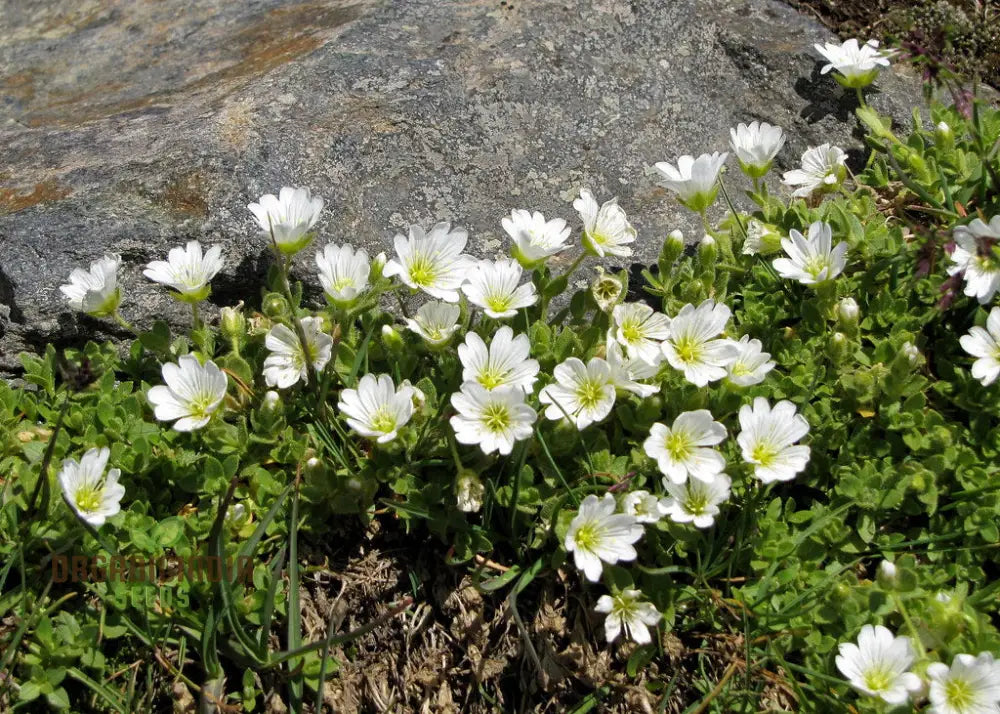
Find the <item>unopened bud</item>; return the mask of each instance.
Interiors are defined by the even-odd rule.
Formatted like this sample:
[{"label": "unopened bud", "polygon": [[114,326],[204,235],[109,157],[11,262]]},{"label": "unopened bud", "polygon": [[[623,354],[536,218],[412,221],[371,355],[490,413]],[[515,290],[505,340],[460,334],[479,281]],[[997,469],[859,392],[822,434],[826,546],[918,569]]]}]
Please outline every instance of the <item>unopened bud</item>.
[{"label": "unopened bud", "polygon": [[456,483],[456,502],[458,509],[464,512],[477,512],[481,509],[485,488],[478,476],[474,471],[463,469],[458,475]]},{"label": "unopened bud", "polygon": [[831,360],[835,363],[842,362],[846,355],[849,341],[846,335],[840,332],[835,332],[831,337],[828,346],[828,353]]},{"label": "unopened bud", "polygon": [[261,410],[272,412],[277,410],[281,403],[281,398],[278,392],[269,389],[264,396],[261,405]]},{"label": "unopened bud", "polygon": [[951,149],[954,145],[954,134],[952,129],[946,122],[942,121],[937,124],[934,135],[936,146],[940,149]]},{"label": "unopened bud", "polygon": [[838,324],[843,331],[849,334],[853,334],[857,329],[859,317],[859,307],[856,301],[851,297],[845,297],[838,302],[835,308],[835,312]]},{"label": "unopened bud", "polygon": [[882,560],[879,565],[876,576],[877,581],[884,589],[894,589],[898,583],[898,570],[895,564],[887,560]]},{"label": "unopened bud", "polygon": [[373,279],[381,278],[383,269],[387,261],[387,257],[385,252],[381,252],[373,258],[371,264],[370,273]]},{"label": "unopened bud", "polygon": [[390,325],[383,325],[381,331],[382,341],[385,348],[391,352],[399,352],[403,350],[404,346],[404,341],[399,332]]},{"label": "unopened bud", "polygon": [[676,229],[669,233],[662,247],[659,261],[661,265],[672,265],[683,252],[685,246],[683,233],[680,230]]},{"label": "unopened bud", "polygon": [[242,312],[243,303],[241,300],[238,305],[234,307],[223,307],[220,311],[220,328],[222,335],[232,343],[234,347],[234,351],[238,351],[238,346],[245,336],[247,332],[247,321]]},{"label": "unopened bud", "polygon": [[718,249],[715,239],[711,236],[706,234],[699,243],[698,250],[699,258],[703,265],[714,265],[718,255]]},{"label": "unopened bud", "polygon": [[289,312],[289,308],[288,303],[284,297],[277,293],[270,293],[264,299],[262,306],[262,310],[265,315],[271,318],[277,318],[282,316]]}]

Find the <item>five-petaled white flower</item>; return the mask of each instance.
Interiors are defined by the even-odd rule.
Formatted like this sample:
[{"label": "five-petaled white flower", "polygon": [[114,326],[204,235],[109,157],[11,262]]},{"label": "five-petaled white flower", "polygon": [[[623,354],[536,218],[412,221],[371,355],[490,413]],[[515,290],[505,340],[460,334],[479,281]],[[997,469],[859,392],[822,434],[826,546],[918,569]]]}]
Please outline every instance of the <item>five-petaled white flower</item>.
[{"label": "five-petaled white flower", "polygon": [[714,152],[710,154],[703,154],[696,158],[687,154],[678,158],[676,167],[668,162],[658,162],[653,166],[660,175],[660,184],[677,194],[679,201],[692,211],[702,213],[715,201],[718,189],[717,184],[719,174],[729,154]]},{"label": "five-petaled white flower", "polygon": [[439,301],[429,301],[419,308],[414,318],[407,318],[406,322],[409,329],[416,333],[432,347],[438,348],[447,344],[451,339],[453,335],[460,327],[459,322],[461,311],[458,305]]},{"label": "five-petaled white flower", "polygon": [[622,500],[621,509],[624,514],[635,516],[640,523],[654,523],[660,520],[662,514],[658,508],[659,498],[645,490],[638,490],[627,493]]},{"label": "five-petaled white flower", "polygon": [[288,255],[295,254],[306,246],[312,238],[311,230],[317,221],[324,205],[322,197],[312,197],[309,187],[282,187],[277,198],[272,194],[265,194],[257,202],[248,204],[248,208],[253,214],[264,235],[270,239],[272,235],[275,243],[280,251]]},{"label": "five-petaled white flower", "polygon": [[328,243],[321,252],[317,252],[315,259],[319,272],[319,280],[325,294],[332,304],[339,307],[350,307],[367,288],[371,269],[368,253],[363,249],[356,250],[349,244],[338,246]]},{"label": "five-petaled white flower", "polygon": [[486,455],[495,451],[503,455],[510,454],[516,441],[527,439],[533,432],[533,425],[537,417],[536,411],[526,404],[524,391],[517,386],[500,386],[493,389],[487,389],[477,382],[465,382],[457,393],[451,395],[451,403],[458,413],[450,419],[456,440],[463,444],[477,444]]},{"label": "five-petaled white flower", "polygon": [[804,416],[797,414],[795,404],[786,400],[779,401],[772,409],[765,397],[756,397],[752,405],[743,405],[738,413],[741,431],[737,438],[744,460],[754,466],[754,476],[764,483],[791,480],[806,467],[810,456],[810,447],[794,444],[809,432],[809,425]]},{"label": "five-petaled white flower", "polygon": [[603,571],[603,562],[612,565],[620,561],[633,561],[637,555],[633,544],[643,536],[644,528],[633,515],[616,514],[617,505],[613,494],[607,493],[600,500],[594,493],[585,497],[570,524],[564,540],[566,550],[573,553],[576,567],[583,571],[588,581],[597,582]]},{"label": "five-petaled white flower", "polygon": [[703,302],[696,308],[691,304],[685,305],[671,321],[670,334],[667,340],[662,343],[662,350],[671,366],[684,372],[685,379],[699,387],[727,376],[726,365],[736,356],[736,348],[731,340],[719,338],[731,314],[730,310],[725,304],[717,304],[710,299]]},{"label": "five-petaled white flower", "polygon": [[60,290],[66,297],[71,308],[96,317],[107,317],[114,313],[120,303],[120,294],[117,283],[117,272],[121,262],[120,255],[107,255],[91,264],[88,272],[78,267],[71,272],[68,283],[60,286]]},{"label": "five-petaled white flower", "polygon": [[583,233],[583,243],[586,250],[599,257],[611,256],[624,257],[632,255],[632,249],[626,245],[635,241],[637,233],[628,220],[624,211],[617,203],[617,199],[613,198],[599,206],[589,189],[581,189],[579,198],[574,201],[573,206],[578,212],[584,224]]},{"label": "five-petaled white flower", "polygon": [[756,121],[752,121],[749,125],[741,123],[735,128],[730,129],[731,138],[730,143],[731,148],[738,158],[742,170],[749,176],[753,178],[761,178],[770,170],[773,160],[785,143],[785,135],[780,127]]},{"label": "five-petaled white flower", "polygon": [[475,264],[475,260],[463,252],[468,240],[468,233],[459,227],[453,230],[448,222],[437,223],[426,235],[421,226],[411,224],[407,237],[397,233],[394,239],[396,256],[385,264],[382,273],[385,277],[398,276],[401,281],[411,288],[421,290],[438,299],[453,303],[459,301],[459,289],[467,277],[468,272]]},{"label": "five-petaled white flower", "polygon": [[277,386],[280,390],[292,386],[301,379],[304,383],[308,382],[308,364],[312,364],[315,371],[320,372],[332,356],[333,339],[322,331],[322,319],[315,317],[303,317],[300,322],[305,338],[307,355],[303,353],[303,348],[295,331],[282,324],[275,325],[268,333],[264,344],[271,353],[264,361],[263,373],[268,386]]},{"label": "five-petaled white flower", "polygon": [[719,505],[730,497],[731,478],[723,472],[714,475],[710,482],[698,479],[690,479],[681,485],[666,478],[662,480],[668,496],[660,500],[659,507],[663,513],[676,523],[692,523],[698,528],[707,528],[713,525],[715,518],[720,512]]},{"label": "five-petaled white flower", "polygon": [[530,282],[519,285],[523,270],[520,264],[514,260],[507,259],[496,261],[479,261],[469,274],[461,289],[471,303],[482,308],[487,316],[496,319],[503,319],[515,316],[520,308],[531,306],[537,302],[538,298],[534,284]]},{"label": "five-petaled white flower", "polygon": [[825,222],[817,221],[808,226],[808,239],[795,229],[790,230],[789,237],[781,240],[782,246],[788,257],[777,258],[772,263],[774,268],[783,278],[796,280],[805,285],[816,285],[831,280],[840,274],[846,265],[847,242],[840,241],[836,246],[832,246],[832,227]]},{"label": "five-petaled white flower", "polygon": [[975,657],[969,654],[959,654],[955,656],[950,667],[941,662],[935,662],[928,665],[926,672],[929,681],[928,696],[931,705],[927,714],[996,714],[1000,709],[1000,665],[989,652],[983,652]]},{"label": "five-petaled white flower", "polygon": [[211,291],[209,283],[212,279],[223,267],[222,250],[220,246],[213,246],[203,254],[201,243],[196,240],[190,240],[184,248],[176,247],[170,250],[166,261],[152,261],[142,273],[149,279],[174,289],[178,299],[187,302],[198,302],[207,298]]},{"label": "five-petaled white flower", "polygon": [[656,362],[650,362],[637,358],[631,358],[626,355],[622,346],[616,341],[607,343],[606,358],[612,372],[611,381],[617,389],[622,389],[633,393],[642,398],[646,398],[660,391],[660,384],[644,384],[636,380],[646,380],[654,378],[659,370],[659,365],[664,359],[661,351],[654,355]]},{"label": "five-petaled white flower", "polygon": [[993,307],[988,317],[985,329],[974,325],[968,333],[960,338],[960,344],[966,352],[977,358],[972,367],[972,376],[980,381],[985,386],[992,384],[1000,374],[1000,307]]},{"label": "five-petaled white flower", "polygon": [[572,232],[565,220],[558,218],[546,221],[544,215],[538,211],[532,212],[521,209],[514,209],[509,217],[504,217],[501,221],[502,226],[513,242],[512,255],[524,268],[530,270],[542,264],[550,257],[570,246],[566,242]]},{"label": "five-petaled white flower", "polygon": [[650,627],[656,627],[662,616],[649,601],[643,601],[641,591],[634,589],[624,589],[614,595],[604,595],[599,598],[594,611],[606,614],[604,625],[606,640],[610,643],[616,640],[624,628],[627,637],[639,644],[648,644],[651,640]]},{"label": "five-petaled white flower", "polygon": [[767,374],[775,367],[776,363],[770,359],[770,353],[762,352],[762,343],[756,339],[750,339],[749,335],[744,335],[739,342],[734,342],[737,351],[732,360],[726,365],[728,381],[738,386],[749,386],[762,382]]},{"label": "five-petaled white flower", "polygon": [[529,358],[530,342],[526,334],[514,336],[513,331],[509,326],[502,326],[494,335],[488,349],[482,338],[474,332],[467,333],[464,343],[458,346],[458,355],[463,368],[463,382],[476,382],[488,390],[504,386],[514,386],[527,393],[531,392],[539,370],[539,361]]},{"label": "five-petaled white flower", "polygon": [[843,86],[853,89],[866,87],[874,81],[882,67],[888,67],[890,63],[891,51],[878,50],[879,42],[875,40],[869,40],[862,46],[857,39],[851,38],[841,44],[831,43],[813,45],[818,53],[828,62],[821,70],[822,75],[834,70],[838,73],[833,77]]},{"label": "five-petaled white flower", "polygon": [[996,241],[1000,241],[1000,215],[996,215],[988,225],[978,218],[966,225],[956,227],[954,231],[955,248],[951,255],[951,259],[955,264],[948,268],[948,274],[953,275],[960,272],[964,274],[965,284],[964,293],[968,296],[977,298],[980,304],[988,303],[1000,287],[1000,261],[992,251]]},{"label": "five-petaled white flower", "polygon": [[58,477],[65,500],[78,517],[95,528],[99,528],[110,518],[120,512],[120,501],[126,491],[119,481],[121,471],[115,467],[104,474],[110,455],[110,450],[106,447],[89,449],[83,456],[79,463],[71,457],[64,460]]},{"label": "five-petaled white flower", "polygon": [[389,375],[385,374],[376,375],[366,374],[359,381],[356,389],[343,389],[339,398],[338,409],[346,415],[348,425],[362,436],[376,439],[377,443],[386,443],[396,438],[399,429],[409,421],[413,412],[416,389],[405,382],[397,389]]},{"label": "five-petaled white flower", "polygon": [[801,156],[801,168],[788,171],[783,174],[782,183],[793,189],[792,197],[806,197],[817,191],[833,191],[846,179],[846,153],[841,149],[826,142],[819,146],[807,149]]},{"label": "five-petaled white flower", "polygon": [[226,395],[228,383],[226,374],[210,359],[203,366],[196,357],[190,354],[179,357],[177,364],[167,363],[162,366],[162,375],[165,385],[152,386],[147,395],[147,399],[154,407],[155,418],[162,421],[176,421],[173,427],[176,431],[192,431],[205,426]]},{"label": "five-petaled white flower", "polygon": [[684,412],[677,416],[670,427],[658,422],[652,425],[649,436],[643,443],[644,452],[657,462],[658,468],[669,480],[677,484],[685,483],[689,476],[710,483],[725,467],[725,458],[711,446],[719,445],[726,437],[726,428],[714,419],[707,409]]},{"label": "five-petaled white flower", "polygon": [[867,695],[880,698],[890,704],[897,705],[905,703],[912,693],[919,691],[922,685],[919,676],[908,671],[916,657],[909,638],[904,636],[894,637],[891,631],[882,626],[865,625],[861,630],[856,643],[839,643],[836,666],[854,688]]},{"label": "five-petaled white flower", "polygon": [[553,375],[556,381],[543,388],[539,394],[539,402],[548,405],[544,415],[551,420],[569,419],[580,430],[607,417],[613,407],[616,396],[613,369],[604,359],[594,357],[586,365],[578,358],[570,357],[554,368]]},{"label": "five-petaled white flower", "polygon": [[637,358],[656,365],[662,358],[660,343],[669,336],[670,319],[664,314],[654,311],[652,307],[643,303],[624,303],[613,308],[611,326],[608,333],[608,342],[616,341],[624,347],[627,355],[632,358]]}]

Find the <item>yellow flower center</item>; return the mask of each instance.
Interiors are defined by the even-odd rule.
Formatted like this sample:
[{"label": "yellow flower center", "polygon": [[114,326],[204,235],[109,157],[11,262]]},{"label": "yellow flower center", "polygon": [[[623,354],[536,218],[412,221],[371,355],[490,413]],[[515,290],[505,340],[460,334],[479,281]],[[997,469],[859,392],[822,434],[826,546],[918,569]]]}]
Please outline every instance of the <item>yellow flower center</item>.
[{"label": "yellow flower center", "polygon": [[490,404],[484,410],[482,416],[482,422],[487,429],[492,432],[501,432],[506,430],[511,425],[511,415],[509,410],[505,404]]},{"label": "yellow flower center", "polygon": [[578,549],[586,551],[592,550],[598,543],[600,539],[600,533],[598,529],[594,524],[587,523],[580,526],[577,530],[574,536],[574,540]]},{"label": "yellow flower center", "polygon": [[409,269],[410,278],[416,285],[424,287],[432,285],[436,279],[436,271],[433,263],[426,255],[416,255],[410,264]]},{"label": "yellow flower center", "polygon": [[691,445],[687,434],[680,432],[672,432],[667,437],[665,441],[665,447],[671,458],[675,461],[685,461],[691,454]]},{"label": "yellow flower center", "polygon": [[803,266],[803,270],[815,280],[823,270],[830,267],[829,260],[824,256],[816,256],[807,261]]},{"label": "yellow flower center", "polygon": [[486,297],[486,304],[491,311],[500,313],[508,310],[511,302],[511,296],[507,295],[491,295]]},{"label": "yellow flower center", "polygon": [[103,499],[103,490],[100,486],[88,485],[80,488],[76,493],[74,498],[77,508],[82,512],[94,512],[101,506]]},{"label": "yellow flower center", "polygon": [[778,455],[778,451],[771,445],[763,442],[759,442],[752,448],[751,457],[754,462],[765,467],[770,466]]},{"label": "yellow flower center", "polygon": [[689,488],[687,498],[685,504],[685,508],[691,515],[701,515],[708,509],[708,495],[700,491],[694,491]]},{"label": "yellow flower center", "polygon": [[594,409],[602,400],[604,396],[603,389],[605,382],[594,379],[587,379],[580,384],[577,388],[576,395],[578,401],[583,409],[590,410]]},{"label": "yellow flower center", "polygon": [[690,364],[698,362],[701,358],[702,352],[701,344],[696,340],[690,337],[683,336],[674,341],[674,349],[678,357],[682,362]]},{"label": "yellow flower center", "polygon": [[334,292],[342,292],[346,288],[355,286],[355,282],[353,278],[345,276],[333,282],[332,287]]},{"label": "yellow flower center", "polygon": [[491,366],[487,366],[479,373],[478,378],[479,383],[487,389],[493,389],[504,384],[505,380],[506,372]]},{"label": "yellow flower center", "polygon": [[946,701],[954,710],[963,711],[973,705],[976,699],[974,689],[966,679],[952,678],[947,681],[944,686]]},{"label": "yellow flower center", "polygon": [[371,424],[373,430],[385,433],[389,433],[395,430],[396,426],[396,419],[385,407],[381,407],[372,415]]},{"label": "yellow flower center", "polygon": [[638,342],[644,338],[644,332],[641,323],[630,320],[623,323],[621,327],[621,332],[623,337],[626,342],[630,343]]},{"label": "yellow flower center", "polygon": [[888,688],[892,681],[892,674],[888,671],[880,667],[874,667],[864,673],[864,681],[865,687],[871,691],[877,692],[882,691]]}]

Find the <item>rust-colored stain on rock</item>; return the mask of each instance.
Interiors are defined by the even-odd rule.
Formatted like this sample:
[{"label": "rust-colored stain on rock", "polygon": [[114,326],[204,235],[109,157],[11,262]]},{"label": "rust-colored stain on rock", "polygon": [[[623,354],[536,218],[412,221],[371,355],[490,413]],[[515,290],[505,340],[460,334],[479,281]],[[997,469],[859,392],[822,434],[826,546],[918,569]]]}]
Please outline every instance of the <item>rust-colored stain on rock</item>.
[{"label": "rust-colored stain on rock", "polygon": [[[84,82],[74,91],[63,94],[57,90],[42,98],[37,90],[39,78],[59,69],[55,67],[33,67],[0,80],[6,93],[24,101],[34,100],[35,107],[28,109],[19,121],[26,126],[76,126],[91,121],[157,106],[171,109],[185,95],[203,94],[197,103],[202,104],[226,95],[242,84],[243,80],[265,74],[319,48],[332,37],[331,31],[352,21],[361,15],[364,4],[320,3],[312,2],[276,8],[248,20],[228,33],[202,39],[202,56],[191,56],[183,49],[157,45],[155,38],[169,35],[170,26],[150,31],[148,56],[157,57],[151,66],[145,55],[123,56],[124,65],[113,81]],[[199,59],[202,65],[181,83],[169,82],[160,87],[156,86],[160,77],[176,74],[177,68],[194,66]]]},{"label": "rust-colored stain on rock", "polygon": [[38,183],[28,192],[21,190],[0,187],[0,215],[6,215],[18,212],[35,205],[46,202],[56,201],[69,196],[72,192],[70,188],[53,179]]}]

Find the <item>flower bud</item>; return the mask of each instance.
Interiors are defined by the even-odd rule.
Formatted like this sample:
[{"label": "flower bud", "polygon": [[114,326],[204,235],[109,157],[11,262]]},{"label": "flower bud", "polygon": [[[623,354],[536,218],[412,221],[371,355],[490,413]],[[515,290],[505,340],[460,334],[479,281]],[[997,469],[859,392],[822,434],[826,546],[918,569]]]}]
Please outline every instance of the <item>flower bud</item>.
[{"label": "flower bud", "polygon": [[377,279],[383,277],[382,272],[387,260],[386,252],[381,252],[372,259],[370,270],[370,274],[373,279]]},{"label": "flower bud", "polygon": [[898,570],[895,564],[887,560],[882,560],[879,565],[876,576],[876,582],[885,589],[893,589],[898,585],[899,577]]},{"label": "flower bud", "polygon": [[699,259],[704,266],[715,265],[718,255],[718,250],[716,242],[712,236],[706,234],[699,243],[698,250]]},{"label": "flower bud", "polygon": [[236,307],[223,307],[220,311],[220,330],[223,336],[232,344],[234,352],[238,352],[241,343],[247,333],[247,321],[242,312],[243,303],[241,300]]},{"label": "flower bud", "polygon": [[305,461],[303,468],[303,472],[306,477],[313,480],[323,477],[325,474],[325,468],[321,460],[317,457],[313,456]]},{"label": "flower bud", "polygon": [[680,230],[676,229],[669,233],[662,247],[659,261],[661,265],[672,265],[683,252],[685,247],[684,238],[683,234]]},{"label": "flower bud", "polygon": [[742,253],[748,255],[767,255],[778,252],[781,248],[781,235],[776,226],[751,218],[747,225],[747,235],[743,244]]},{"label": "flower bud", "polygon": [[605,272],[599,265],[596,269],[598,274],[591,285],[591,293],[599,308],[609,314],[623,296],[624,288],[622,281],[613,275]]},{"label": "flower bud", "polygon": [[954,134],[951,128],[946,122],[942,121],[937,124],[934,135],[936,145],[938,149],[945,150],[953,148],[954,144]]},{"label": "flower bud", "polygon": [[456,483],[456,502],[458,509],[464,512],[477,512],[481,509],[485,488],[475,471],[464,469],[458,475]]},{"label": "flower bud", "polygon": [[843,361],[847,354],[849,341],[846,335],[840,332],[835,332],[831,337],[828,346],[828,354],[831,360],[835,363],[839,363]]},{"label": "flower bud", "polygon": [[920,361],[922,356],[918,348],[911,342],[905,342],[901,349],[902,354],[908,359],[911,365],[916,366]]},{"label": "flower bud", "polygon": [[387,351],[397,353],[402,351],[405,346],[404,340],[398,331],[388,324],[382,326],[381,330],[382,342]]},{"label": "flower bud", "polygon": [[262,311],[267,317],[274,318],[279,318],[289,312],[289,306],[287,300],[281,295],[277,293],[269,293],[264,299],[262,306]]},{"label": "flower bud", "polygon": [[835,313],[839,327],[847,334],[853,334],[857,331],[859,316],[859,307],[856,301],[851,297],[845,297],[838,302],[835,308]]},{"label": "flower bud", "polygon": [[268,390],[265,394],[262,400],[261,407],[262,411],[272,412],[277,411],[281,405],[281,398],[278,392],[273,390]]}]

